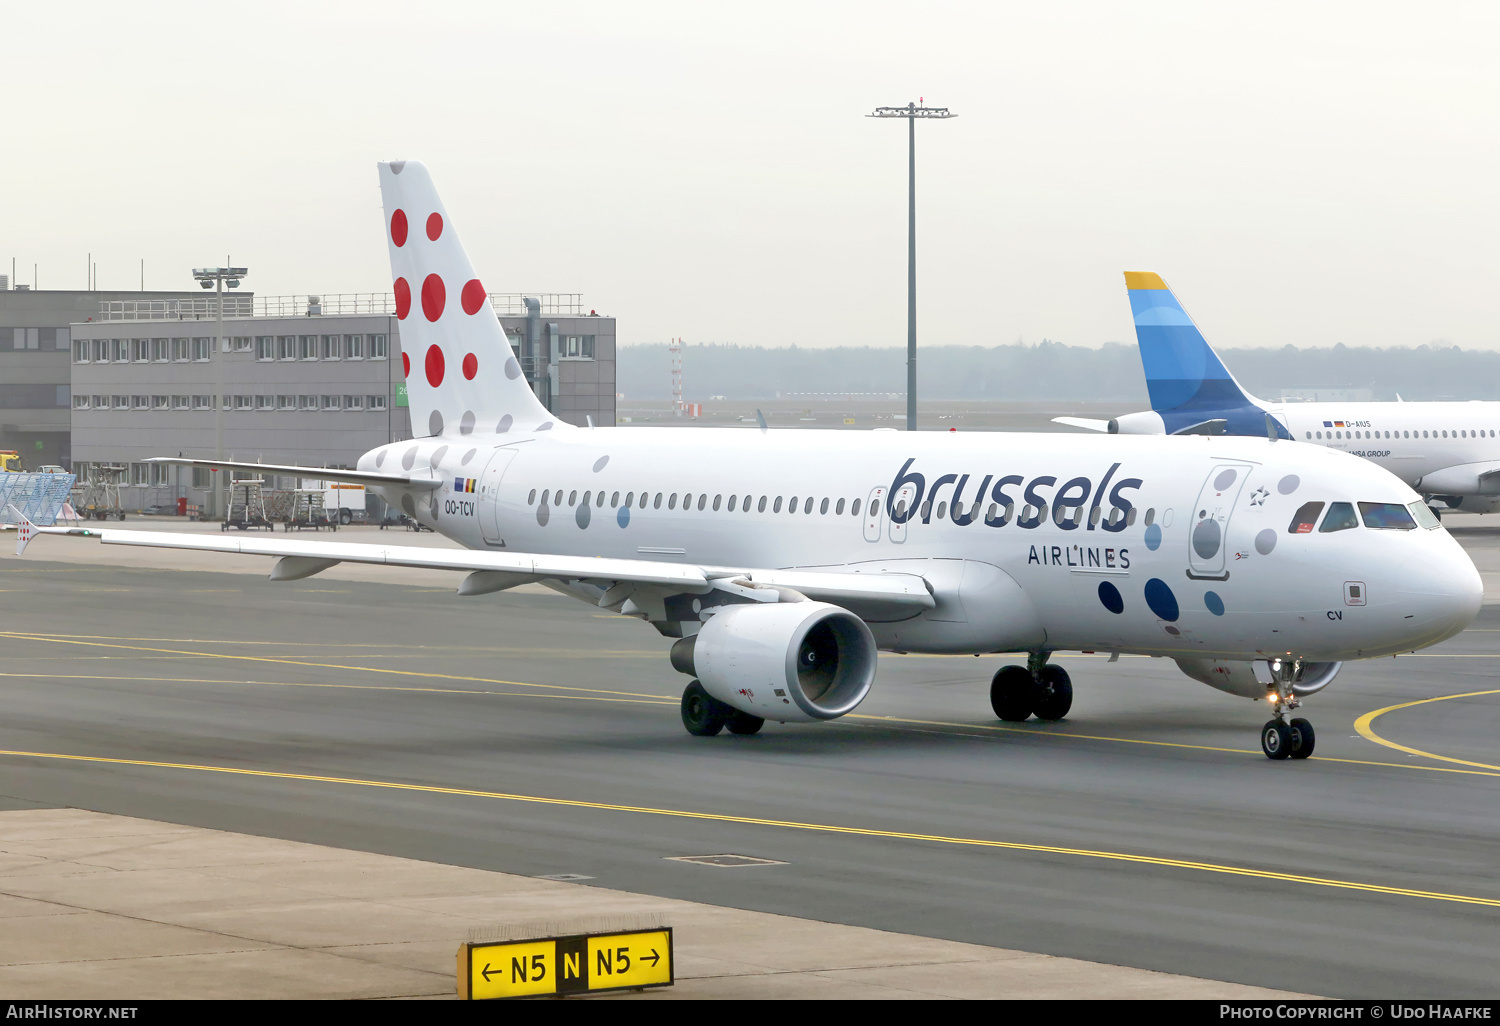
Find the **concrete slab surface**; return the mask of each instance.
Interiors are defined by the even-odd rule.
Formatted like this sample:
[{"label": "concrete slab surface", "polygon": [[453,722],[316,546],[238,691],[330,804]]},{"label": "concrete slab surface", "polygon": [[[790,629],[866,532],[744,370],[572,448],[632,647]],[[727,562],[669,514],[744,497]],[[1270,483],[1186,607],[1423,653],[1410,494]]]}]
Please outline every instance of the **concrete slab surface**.
[{"label": "concrete slab surface", "polygon": [[678,986],[626,998],[981,998],[1054,996],[1253,999],[1283,996],[1261,988],[669,899],[605,889],[73,809],[0,811],[0,856],[45,860],[51,873],[26,872],[30,862],[0,862],[0,993],[11,999],[319,998],[454,998],[454,954],[471,932],[502,923],[653,912],[675,927]]}]

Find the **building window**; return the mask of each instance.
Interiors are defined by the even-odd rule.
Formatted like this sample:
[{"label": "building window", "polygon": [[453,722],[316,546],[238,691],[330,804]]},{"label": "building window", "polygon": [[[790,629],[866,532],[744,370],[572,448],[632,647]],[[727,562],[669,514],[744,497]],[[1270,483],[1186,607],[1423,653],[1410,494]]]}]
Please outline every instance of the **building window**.
[{"label": "building window", "polygon": [[236,352],[249,352],[252,348],[252,338],[248,336],[234,336],[232,339],[232,349]]},{"label": "building window", "polygon": [[318,406],[318,397],[315,395],[298,395],[298,409],[303,411],[312,410],[317,410]]},{"label": "building window", "polygon": [[152,340],[152,358],[154,362],[169,362],[171,358],[171,340],[166,338],[157,338]]},{"label": "building window", "polygon": [[13,348],[17,350],[34,349],[40,349],[40,328],[14,328],[13,333]]},{"label": "building window", "polygon": [[193,360],[200,362],[211,360],[212,344],[212,339],[203,337],[192,338],[193,352]]},{"label": "building window", "polygon": [[108,396],[104,395],[92,395],[90,404],[91,408],[101,410],[106,410],[110,408],[110,400]]},{"label": "building window", "polygon": [[253,408],[253,397],[249,395],[235,395],[233,398],[233,408],[236,410],[249,410]]},{"label": "building window", "polygon": [[298,354],[300,360],[317,360],[317,349],[318,337],[314,335],[303,335],[298,337]]},{"label": "building window", "polygon": [[172,355],[172,360],[176,362],[188,362],[191,358],[191,340],[187,338],[173,338],[171,341]]},{"label": "building window", "polygon": [[192,487],[199,489],[204,489],[209,487],[211,470],[205,467],[198,467],[196,466],[192,468]]},{"label": "building window", "polygon": [[90,348],[90,344],[88,340],[76,340],[73,345],[75,363],[85,363],[89,362]]},{"label": "building window", "polygon": [[89,346],[92,357],[92,362],[107,362],[109,358],[109,353],[108,340],[102,339],[93,339],[87,343]]},{"label": "building window", "polygon": [[148,486],[150,479],[150,465],[143,463],[134,463],[130,465],[131,472],[130,477],[130,484],[133,486]]},{"label": "building window", "polygon": [[139,362],[143,363],[150,362],[151,356],[150,339],[133,339],[131,342],[131,357],[133,362]]},{"label": "building window", "polygon": [[172,398],[172,408],[175,410],[186,410],[190,409],[190,397],[186,395],[174,395]]},{"label": "building window", "polygon": [[320,398],[320,408],[323,410],[337,410],[341,408],[341,403],[342,397],[339,395],[322,395]]},{"label": "building window", "polygon": [[275,359],[275,340],[273,336],[257,336],[255,340],[255,347],[256,359],[260,361],[269,361]]},{"label": "building window", "polygon": [[277,408],[280,410],[296,410],[296,397],[292,395],[277,395]]},{"label": "building window", "polygon": [[166,395],[153,395],[151,398],[151,405],[153,410],[165,410],[170,408],[170,398]]},{"label": "building window", "polygon": [[111,357],[112,361],[122,363],[129,362],[129,340],[121,339],[110,339]]},{"label": "building window", "polygon": [[114,410],[126,410],[130,409],[130,397],[126,395],[113,395],[111,405]]},{"label": "building window", "polygon": [[276,398],[274,395],[257,395],[255,398],[255,407],[259,410],[275,410]]},{"label": "building window", "polygon": [[387,405],[387,396],[383,395],[366,395],[366,408],[372,411],[382,411],[386,409]]},{"label": "building window", "polygon": [[353,360],[364,358],[364,335],[344,335],[344,358]]},{"label": "building window", "polygon": [[150,408],[150,396],[146,395],[133,395],[131,403],[132,408],[138,410],[145,410]]},{"label": "building window", "polygon": [[195,410],[206,410],[211,409],[211,397],[208,395],[192,395],[192,408]]},{"label": "building window", "polygon": [[85,395],[75,395],[73,398],[73,409],[78,410],[86,410],[90,408],[89,396]]},{"label": "building window", "polygon": [[151,486],[162,487],[172,485],[171,472],[172,468],[169,464],[149,464],[150,470]]},{"label": "building window", "polygon": [[277,336],[277,359],[287,361],[296,359],[296,336]]},{"label": "building window", "polygon": [[360,395],[344,395],[343,399],[344,410],[364,410],[364,396]]},{"label": "building window", "polygon": [[387,356],[387,336],[384,334],[373,334],[369,336],[370,350],[370,358],[375,359],[385,359]]},{"label": "building window", "polygon": [[322,360],[337,360],[341,358],[341,343],[340,336],[334,335],[322,335],[320,350]]},{"label": "building window", "polygon": [[572,336],[563,336],[559,341],[559,354],[561,358],[580,359],[594,359],[595,347],[595,335],[584,335]]}]

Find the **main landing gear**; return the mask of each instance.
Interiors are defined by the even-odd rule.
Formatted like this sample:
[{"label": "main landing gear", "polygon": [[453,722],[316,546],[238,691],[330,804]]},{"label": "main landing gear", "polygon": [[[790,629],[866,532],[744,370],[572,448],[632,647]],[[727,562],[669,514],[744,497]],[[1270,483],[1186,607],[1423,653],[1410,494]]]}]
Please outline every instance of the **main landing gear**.
[{"label": "main landing gear", "polygon": [[1038,653],[1031,656],[1026,667],[1015,665],[1003,667],[994,676],[991,686],[991,704],[997,716],[1006,722],[1023,722],[1034,714],[1039,720],[1054,721],[1062,719],[1070,711],[1073,693],[1070,677],[1062,667],[1046,663],[1047,653]]},{"label": "main landing gear", "polygon": [[712,697],[702,686],[698,680],[693,680],[684,691],[681,704],[681,715],[684,726],[691,735],[706,737],[716,736],[726,726],[733,735],[752,735],[758,732],[764,724],[764,719],[738,710]]},{"label": "main landing gear", "polygon": [[1261,729],[1262,752],[1271,760],[1305,759],[1313,754],[1316,738],[1313,726],[1307,719],[1299,717],[1286,721],[1286,713],[1299,707],[1300,703],[1292,687],[1300,670],[1300,660],[1271,660],[1270,666],[1273,678],[1267,689],[1267,699],[1274,705],[1275,715]]}]

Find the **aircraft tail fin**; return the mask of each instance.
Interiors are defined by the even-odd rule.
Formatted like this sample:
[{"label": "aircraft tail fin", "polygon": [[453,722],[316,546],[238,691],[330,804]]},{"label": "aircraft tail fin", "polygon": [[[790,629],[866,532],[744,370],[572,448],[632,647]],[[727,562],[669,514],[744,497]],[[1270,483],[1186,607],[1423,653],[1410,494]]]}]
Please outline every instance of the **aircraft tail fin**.
[{"label": "aircraft tail fin", "polygon": [[380,162],[379,175],[412,425],[415,434],[465,436],[548,429],[557,423],[531,390],[425,166],[417,161]]},{"label": "aircraft tail fin", "polygon": [[1176,409],[1258,407],[1257,401],[1238,384],[1160,276],[1152,272],[1124,272],[1152,409],[1160,413]]}]

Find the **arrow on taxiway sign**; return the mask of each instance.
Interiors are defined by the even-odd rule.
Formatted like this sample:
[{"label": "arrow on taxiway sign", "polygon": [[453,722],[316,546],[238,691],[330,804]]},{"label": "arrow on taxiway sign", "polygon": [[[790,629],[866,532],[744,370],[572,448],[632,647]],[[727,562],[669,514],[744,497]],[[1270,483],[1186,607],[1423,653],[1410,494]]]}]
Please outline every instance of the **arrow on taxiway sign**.
[{"label": "arrow on taxiway sign", "polygon": [[642,962],[649,962],[654,969],[661,958],[656,949],[652,949],[651,956],[648,958],[644,956],[640,957],[638,960]]},{"label": "arrow on taxiway sign", "polygon": [[499,974],[501,970],[492,970],[489,963],[486,963],[485,967],[482,971],[481,974],[487,984],[490,982],[490,977],[492,972]]}]

